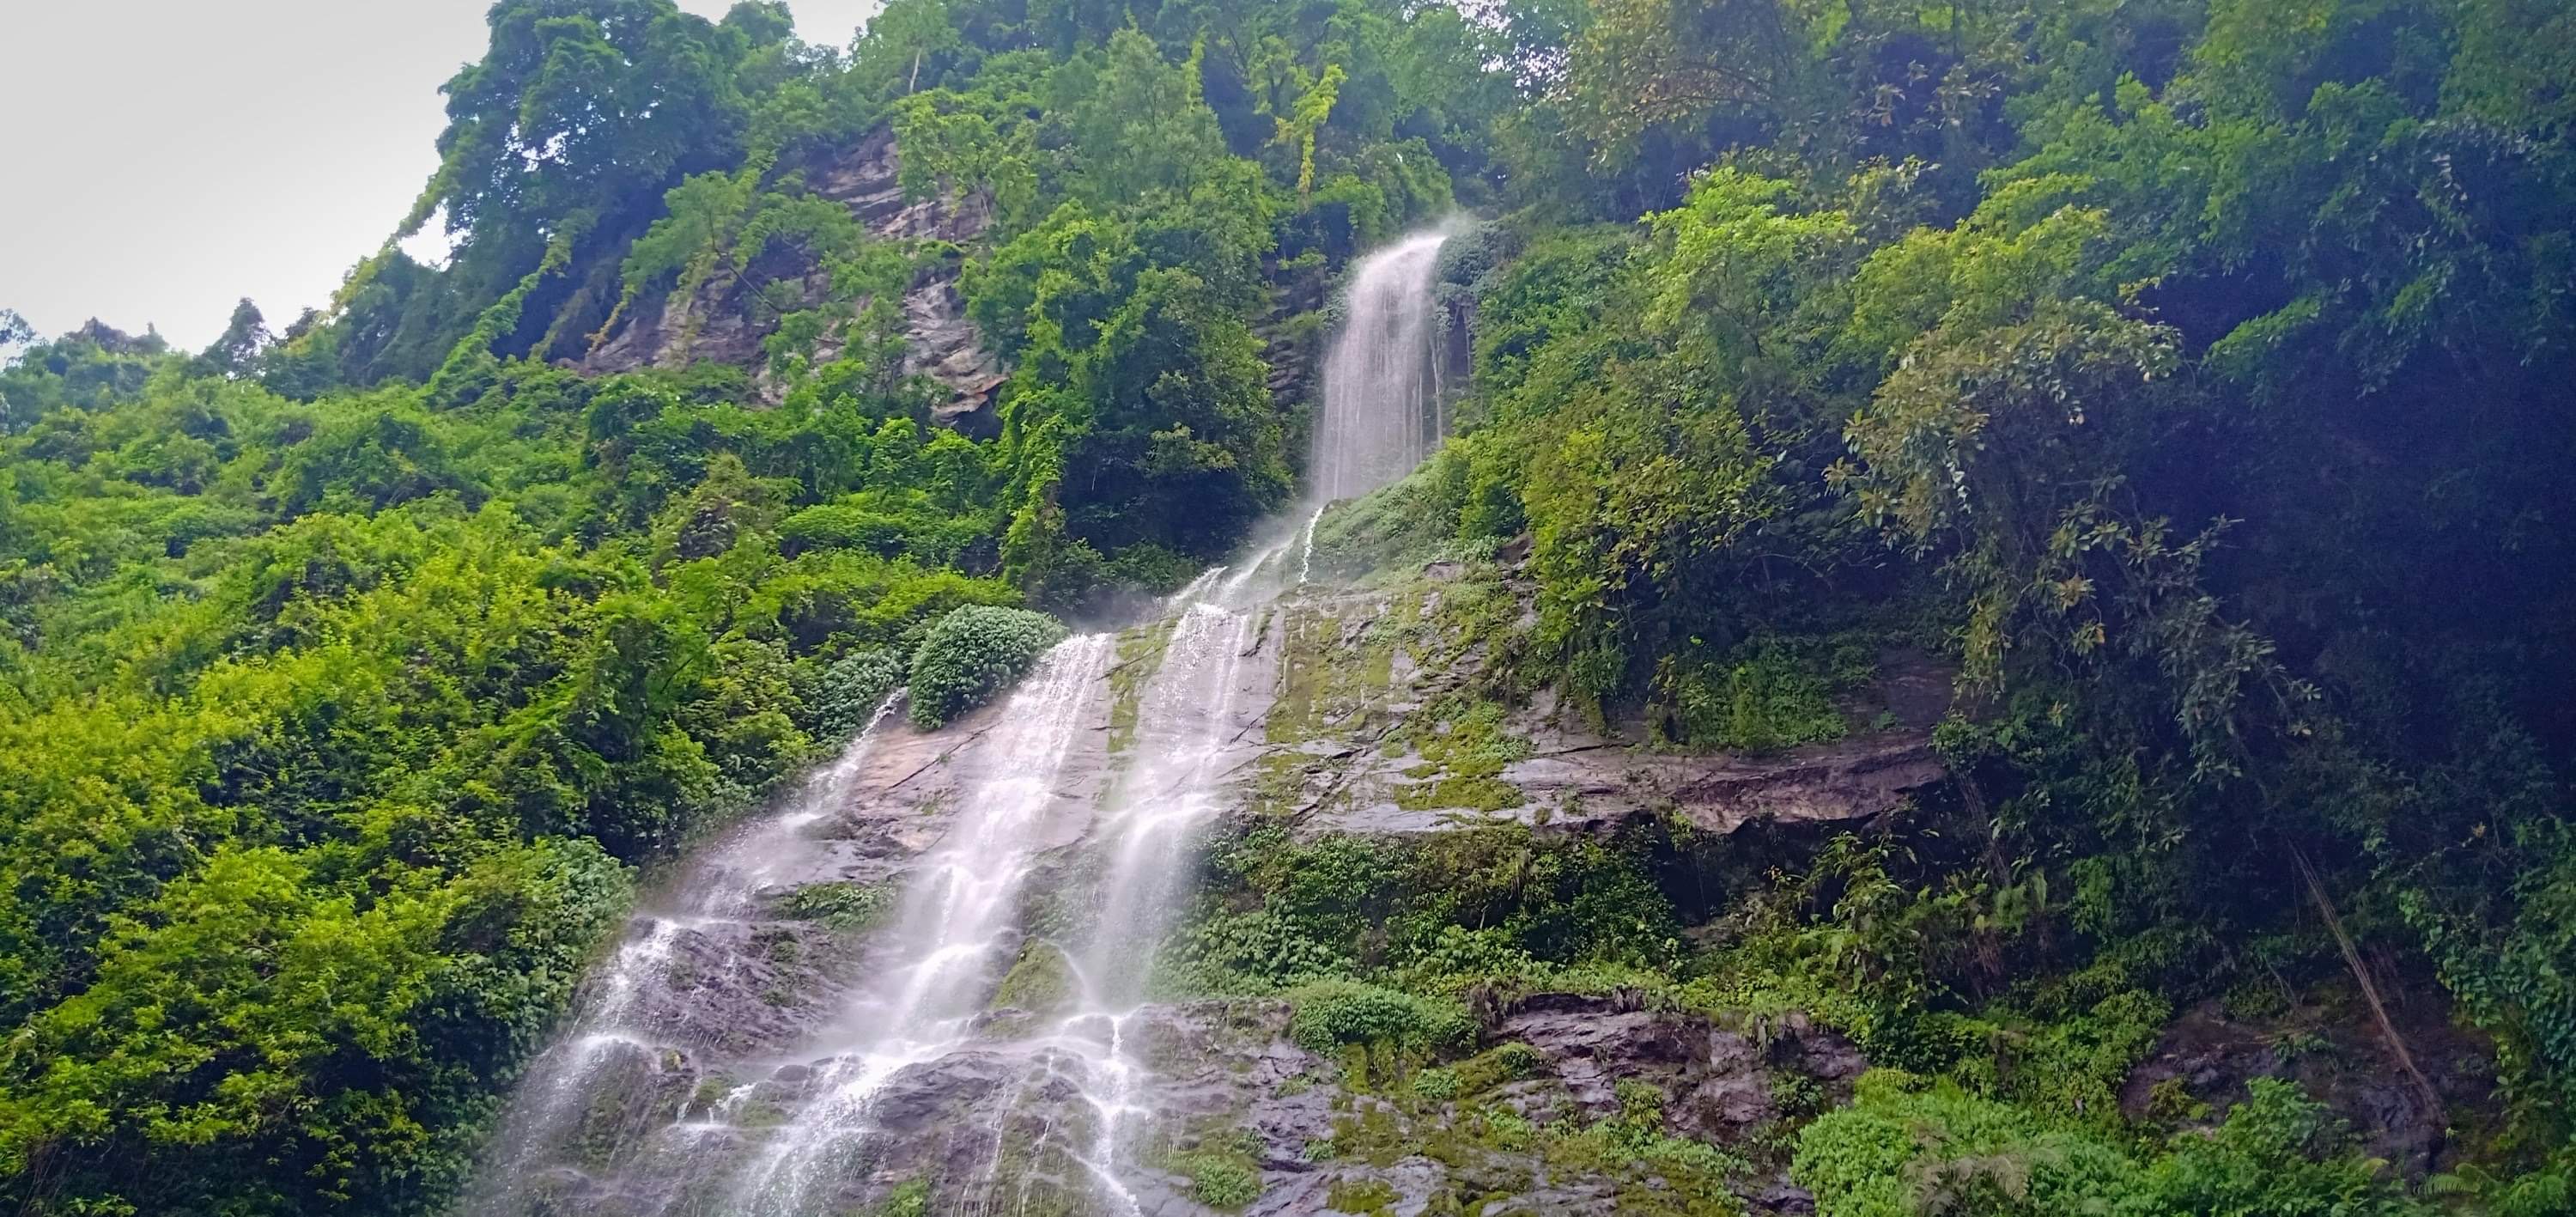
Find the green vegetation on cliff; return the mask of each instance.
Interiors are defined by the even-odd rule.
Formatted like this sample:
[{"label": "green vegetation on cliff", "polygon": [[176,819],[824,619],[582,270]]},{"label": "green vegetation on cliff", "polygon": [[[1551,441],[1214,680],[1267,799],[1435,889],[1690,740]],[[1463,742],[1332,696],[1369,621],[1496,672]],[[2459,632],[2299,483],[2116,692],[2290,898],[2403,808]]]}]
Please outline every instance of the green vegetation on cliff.
[{"label": "green vegetation on cliff", "polygon": [[[41,341],[0,315],[0,1203],[38,1214],[416,1213],[452,1196],[495,1107],[649,863],[750,804],[860,726],[904,670],[935,721],[990,693],[1051,628],[1005,613],[1086,609],[1180,582],[1291,497],[1308,414],[1294,395],[1339,266],[1375,243],[1460,207],[1485,217],[1446,250],[1442,294],[1470,343],[1458,436],[1409,481],[1328,519],[1323,546],[1514,569],[1531,599],[1462,586],[1442,619],[1387,629],[1513,633],[1486,697],[1554,688],[1574,716],[1646,726],[1655,747],[1768,749],[1834,738],[1873,639],[1899,633],[1957,660],[1968,707],[1935,737],[1957,780],[1885,830],[1747,858],[1654,824],[1595,841],[1485,827],[1395,846],[1231,824],[1162,969],[1169,990],[1301,997],[1297,1035],[1435,1103],[1492,1065],[1479,1002],[1548,988],[1624,993],[1704,1015],[1812,1013],[1888,1069],[1776,1150],[1828,1215],[2010,1211],[2400,1213],[2424,1204],[2547,1214],[2576,1192],[2575,526],[2566,386],[2576,383],[2576,24],[2539,0],[1313,0],[894,0],[848,51],[799,45],[781,5],[749,2],[710,22],[662,0],[501,0],[486,57],[450,82],[441,167],[396,236],[442,218],[456,252],[434,268],[387,247],[272,342],[253,308],[199,355],[96,325]],[[2122,1114],[2115,1093],[2174,1013],[2206,1001],[2257,1014],[2335,1003],[2369,1037],[2403,1040],[2387,1005],[2430,1006],[2491,1044],[2495,1092],[2453,1111],[2439,1187],[2372,1170],[2312,1103],[2267,1084],[2202,1137]],[[1587,1131],[1476,1114],[1482,1134],[1713,1180],[1738,1164],[1674,1137],[1645,1092]],[[1408,744],[1468,803],[1492,802],[1515,749],[1494,702],[1458,698]],[[911,293],[953,293],[996,364],[966,400],[918,364]],[[1356,670],[1290,673],[1271,737],[1290,746],[1388,685],[1391,637]],[[1259,1180],[1222,1146],[1189,1164],[1201,1201],[1240,1204]],[[890,139],[901,199],[851,198],[845,179]],[[798,915],[864,924],[885,894],[814,890]]]}]

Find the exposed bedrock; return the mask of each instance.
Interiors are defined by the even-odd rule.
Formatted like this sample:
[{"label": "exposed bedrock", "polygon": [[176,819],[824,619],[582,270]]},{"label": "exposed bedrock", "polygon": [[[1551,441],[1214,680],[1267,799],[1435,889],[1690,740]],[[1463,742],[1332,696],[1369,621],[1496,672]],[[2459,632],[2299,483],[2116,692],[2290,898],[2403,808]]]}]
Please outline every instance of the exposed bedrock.
[{"label": "exposed bedrock", "polygon": [[[740,274],[715,274],[686,299],[666,292],[637,302],[625,322],[582,362],[583,371],[602,373],[712,361],[753,368],[755,389],[771,404],[781,399],[787,386],[769,374],[764,344],[786,313],[823,304],[830,296],[830,273],[790,243],[780,242]],[[917,272],[900,300],[904,324],[904,373],[935,380],[948,394],[932,411],[939,422],[979,436],[999,429],[990,407],[1007,374],[966,313],[957,284],[958,264],[954,257],[933,262]],[[821,158],[805,170],[806,187],[815,195],[844,204],[871,234],[884,240],[968,242],[982,235],[992,222],[990,201],[976,194],[906,199],[900,183],[900,160],[893,136],[882,129],[848,148]],[[811,355],[818,362],[839,356],[837,341],[828,337]]]},{"label": "exposed bedrock", "polygon": [[1485,823],[1518,823],[1556,831],[1605,831],[1639,815],[1671,813],[1703,831],[1727,836],[1749,825],[1857,824],[1892,811],[1947,776],[1930,743],[1930,729],[1949,708],[1950,671],[1915,652],[1892,651],[1882,658],[1879,677],[1844,708],[1855,729],[1843,740],[1758,754],[1686,753],[1652,748],[1643,729],[1584,725],[1545,688],[1498,706],[1491,755],[1507,757],[1493,773],[1466,769],[1439,745],[1475,705],[1494,699],[1495,667],[1533,622],[1515,579],[1467,575],[1452,563],[1433,563],[1418,581],[1290,599],[1275,614],[1264,642],[1279,672],[1280,700],[1267,718],[1269,749],[1251,803],[1292,817],[1301,834],[1417,835]]}]

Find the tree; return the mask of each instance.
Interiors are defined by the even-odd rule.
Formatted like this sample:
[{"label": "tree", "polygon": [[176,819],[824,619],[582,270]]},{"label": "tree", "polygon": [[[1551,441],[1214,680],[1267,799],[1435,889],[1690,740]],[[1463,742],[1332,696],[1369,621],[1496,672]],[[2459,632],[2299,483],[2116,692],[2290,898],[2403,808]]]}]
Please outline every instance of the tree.
[{"label": "tree", "polygon": [[8,361],[14,362],[23,349],[36,341],[37,336],[32,326],[14,309],[0,308],[0,350],[6,350]]},{"label": "tree", "polygon": [[200,361],[216,374],[235,378],[251,374],[261,356],[275,342],[274,336],[267,330],[262,314],[249,298],[242,298],[233,311],[224,332],[199,356]]}]

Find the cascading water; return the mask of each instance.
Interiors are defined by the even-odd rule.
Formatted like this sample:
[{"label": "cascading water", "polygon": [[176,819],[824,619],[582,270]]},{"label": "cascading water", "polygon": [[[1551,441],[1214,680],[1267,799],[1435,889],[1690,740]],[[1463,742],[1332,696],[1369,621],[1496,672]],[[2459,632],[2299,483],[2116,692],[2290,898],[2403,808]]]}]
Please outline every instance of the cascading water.
[{"label": "cascading water", "polygon": [[1324,361],[1321,410],[1310,468],[1311,494],[1320,503],[1364,494],[1410,473],[1440,439],[1446,420],[1440,389],[1440,310],[1434,289],[1440,254],[1450,234],[1434,229],[1405,238],[1356,262],[1349,276],[1345,324]]},{"label": "cascading water", "polygon": [[1116,640],[1111,635],[1091,633],[1061,643],[1042,660],[1007,703],[998,751],[1015,765],[984,789],[924,866],[890,935],[900,961],[885,975],[891,991],[864,994],[835,1032],[806,1109],[777,1134],[746,1176],[740,1197],[745,1212],[792,1214],[811,1211],[813,1197],[828,1194],[831,1173],[847,1144],[868,1134],[872,1102],[888,1080],[905,1067],[937,1059],[962,1045],[1016,935],[1017,900],[1031,868],[1058,768],[1070,751]]},{"label": "cascading water", "polygon": [[[759,894],[812,845],[803,833],[843,797],[899,698],[889,697],[835,762],[814,774],[780,814],[745,826],[695,857],[630,919],[623,940],[589,986],[589,994],[571,1030],[534,1061],[497,1143],[503,1151],[469,1194],[469,1212],[506,1211],[540,1203],[554,1177],[580,1171],[567,1165],[569,1143],[602,1130],[584,1127],[592,1098],[622,1081],[660,1074],[670,1056],[683,1053],[689,1027],[685,997],[670,988],[671,969],[684,944],[721,968],[749,947],[749,935],[725,932],[750,926]],[[613,1130],[641,1142],[657,1131],[649,1126]]]},{"label": "cascading water", "polygon": [[[939,1174],[942,1212],[1090,1211],[1133,1217],[1171,1204],[1140,1202],[1142,1131],[1156,1121],[1154,1071],[1135,1046],[1148,1006],[1149,964],[1183,900],[1193,843],[1263,743],[1258,734],[1277,673],[1262,660],[1269,600],[1306,584],[1317,523],[1328,505],[1405,475],[1441,437],[1440,323],[1433,283],[1444,232],[1406,237],[1352,267],[1347,317],[1326,358],[1307,504],[1271,522],[1241,564],[1211,569],[1170,599],[1148,635],[1155,665],[1132,694],[1132,735],[1115,756],[1102,715],[1117,638],[1094,633],[1060,643],[971,736],[924,757],[939,740],[872,726],[785,811],[709,851],[666,887],[680,913],[640,914],[589,990],[583,1013],[523,1086],[469,1213],[593,1212],[641,1217],[792,1217],[868,1210],[906,1170]],[[739,978],[776,950],[779,894],[865,865],[897,868],[902,904],[818,1008],[763,1016],[775,993],[745,994]],[[941,794],[915,809],[878,807],[868,843],[819,836],[852,809],[887,803],[894,790],[933,770],[951,774]],[[949,817],[936,841],[912,842],[910,825],[932,813]],[[1028,968],[1063,976],[1055,987],[1016,983]],[[1052,897],[1058,913],[1033,920],[1031,910]],[[731,985],[725,1000],[687,1000]]]}]

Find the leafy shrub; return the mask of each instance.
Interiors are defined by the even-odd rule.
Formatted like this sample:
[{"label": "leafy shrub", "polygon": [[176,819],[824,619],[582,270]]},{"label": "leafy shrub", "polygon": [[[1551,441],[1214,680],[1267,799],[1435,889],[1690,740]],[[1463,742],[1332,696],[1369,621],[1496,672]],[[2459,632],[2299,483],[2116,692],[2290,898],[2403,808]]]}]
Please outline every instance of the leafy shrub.
[{"label": "leafy shrub", "polygon": [[1242,913],[1218,912],[1192,920],[1171,940],[1159,965],[1170,988],[1189,994],[1262,994],[1306,981],[1349,973],[1356,965],[1346,953],[1304,931],[1302,927],[1265,908]]},{"label": "leafy shrub", "polygon": [[1323,1055],[1345,1044],[1387,1045],[1409,1050],[1430,1051],[1463,1048],[1472,1042],[1477,1026],[1464,1007],[1453,1001],[1416,995],[1353,981],[1321,981],[1294,991],[1287,995],[1295,1008],[1289,1031],[1299,1046]]},{"label": "leafy shrub", "polygon": [[819,505],[803,509],[784,519],[779,528],[780,539],[792,551],[834,548],[861,549],[887,557],[908,555],[920,560],[951,561],[988,533],[980,517],[953,515],[928,504],[926,495],[916,495],[917,502],[870,506],[886,496],[866,500]]},{"label": "leafy shrub", "polygon": [[1065,629],[1050,617],[1032,611],[986,606],[966,606],[952,611],[934,624],[915,653],[910,677],[911,721],[923,729],[935,729],[960,714],[982,705],[1027,672],[1047,649],[1064,637]]},{"label": "leafy shrub", "polygon": [[1761,751],[1843,738],[1849,728],[1834,704],[1834,695],[1868,681],[1876,662],[1868,643],[1853,638],[1817,639],[1762,638],[1736,647],[1719,659],[1666,656],[1656,673],[1654,719],[1666,742],[1694,747]]},{"label": "leafy shrub", "polygon": [[2028,1111],[1975,1097],[1948,1083],[1928,1085],[1915,1076],[1881,1069],[1863,1077],[1854,1105],[1822,1116],[1801,1132],[1792,1167],[1793,1179],[1814,1192],[1821,1217],[1911,1217],[1944,1212],[2038,1216],[2084,1210],[2083,1200],[2131,1194],[2139,1187],[2135,1162],[2082,1133],[2050,1128]]},{"label": "leafy shrub", "polygon": [[2287,1217],[2330,1213],[2337,1217],[2407,1217],[2432,1211],[2404,1197],[2380,1172],[2378,1163],[2356,1151],[2344,1121],[2287,1081],[2259,1077],[2251,1081],[2249,1099],[2233,1108],[2225,1122],[2212,1135],[2181,1134],[2172,1139],[2170,1153],[2149,1166],[2147,1190],[2173,1214],[2230,1213]]},{"label": "leafy shrub", "polygon": [[1241,1210],[1259,1198],[1263,1189],[1259,1165],[1260,1140],[1246,1129],[1236,1129],[1209,1136],[1188,1150],[1176,1151],[1166,1148],[1158,1154],[1148,1153],[1165,1169],[1189,1178],[1191,1196],[1206,1207],[1227,1211]]},{"label": "leafy shrub", "polygon": [[2083,1129],[2054,1122],[2032,1110],[1972,1095],[1954,1085],[1881,1069],[1863,1077],[1853,1105],[1821,1116],[1800,1134],[1792,1177],[1814,1192],[1821,1217],[1929,1217],[1933,1214],[1971,1213],[2010,1217],[2095,1212],[2154,1217],[2226,1213],[2255,1217],[2413,1217],[2430,1212],[2378,1177],[2377,1164],[2355,1152],[2340,1121],[2290,1083],[2257,1078],[2250,1096],[2213,1135],[2179,1134],[2160,1157],[2141,1162]]},{"label": "leafy shrub", "polygon": [[1257,1172],[1234,1161],[1219,1158],[1193,1160],[1190,1171],[1192,1197],[1208,1207],[1229,1211],[1240,1210],[1259,1198],[1263,1187]]},{"label": "leafy shrub", "polygon": [[819,735],[828,740],[844,740],[862,730],[903,677],[903,663],[893,652],[884,650],[863,650],[845,656],[825,671],[816,699]]},{"label": "leafy shrub", "polygon": [[1426,1068],[1417,1073],[1412,1080],[1415,1093],[1423,1098],[1439,1101],[1445,1101],[1455,1097],[1459,1088],[1460,1076],[1455,1070],[1444,1068]]}]

